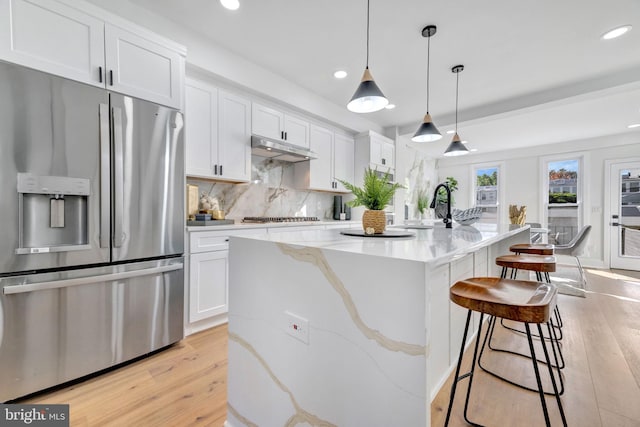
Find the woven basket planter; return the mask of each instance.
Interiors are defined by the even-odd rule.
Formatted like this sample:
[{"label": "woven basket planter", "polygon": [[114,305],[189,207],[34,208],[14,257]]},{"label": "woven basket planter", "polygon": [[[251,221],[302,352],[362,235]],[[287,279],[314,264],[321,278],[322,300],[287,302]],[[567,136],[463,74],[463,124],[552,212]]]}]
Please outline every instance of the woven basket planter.
[{"label": "woven basket planter", "polygon": [[386,227],[386,216],[385,211],[381,210],[365,210],[362,217],[363,230],[364,230],[366,234],[367,228],[374,228],[374,234],[380,234],[384,232]]}]

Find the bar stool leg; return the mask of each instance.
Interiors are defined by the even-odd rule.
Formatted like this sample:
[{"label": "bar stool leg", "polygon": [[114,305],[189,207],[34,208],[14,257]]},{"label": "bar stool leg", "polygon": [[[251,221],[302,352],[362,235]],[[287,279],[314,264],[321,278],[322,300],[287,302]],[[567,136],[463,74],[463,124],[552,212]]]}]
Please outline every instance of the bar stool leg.
[{"label": "bar stool leg", "polygon": [[[499,352],[507,353],[527,358],[532,358],[529,355],[510,350],[497,348],[492,346],[492,340],[497,320],[496,316],[491,316],[489,322],[488,328],[481,349],[478,359],[478,365],[482,370],[491,375],[508,383],[523,389],[535,392],[539,390],[517,383],[486,368],[482,363],[485,347],[488,346],[491,350]],[[558,395],[563,395],[564,391],[564,383],[561,371],[559,370],[564,369],[565,365],[564,359],[557,339],[550,340],[556,365],[551,364],[551,367],[557,369],[559,380],[561,387]],[[555,337],[555,330],[549,329],[550,336]],[[537,360],[538,363],[547,364],[546,360]],[[543,392],[547,395],[555,395],[555,392]],[[538,337],[534,334],[531,334],[532,337]],[[556,353],[556,346],[558,349]]]},{"label": "bar stool leg", "polygon": [[[547,407],[543,390],[539,371],[538,367],[538,363],[535,355],[535,351],[531,334],[529,323],[525,323],[525,328],[531,354],[531,358],[533,365],[536,379],[538,387],[538,390],[544,415],[546,426],[549,427],[551,426],[550,419]],[[540,340],[544,344],[544,340]]]},{"label": "bar stool leg", "polygon": [[[556,400],[561,417],[564,426],[566,427],[567,423],[562,404],[555,379],[550,362],[548,351],[546,345],[544,341],[542,341],[542,346],[545,357],[547,364],[553,388],[555,393]],[[540,324],[537,324],[537,327],[540,334],[542,334],[542,329]],[[549,322],[547,322],[547,326],[550,330]],[[541,393],[542,399],[544,399],[544,395]],[[540,385],[540,391],[542,391],[542,387]],[[536,362],[533,363],[537,366]],[[532,350],[534,348],[531,346]]]},{"label": "bar stool leg", "polygon": [[481,425],[470,421],[467,414],[475,367],[483,321],[484,313],[480,313],[480,318],[478,328],[478,333],[475,344],[471,370],[463,375],[460,375],[460,369],[463,358],[467,335],[472,312],[472,310],[468,310],[468,314],[462,341],[455,375],[451,390],[450,399],[444,426],[447,427],[449,423],[457,386],[457,382],[465,378],[469,377],[469,383],[466,395],[463,415],[466,422],[471,425],[477,427],[484,427]]}]

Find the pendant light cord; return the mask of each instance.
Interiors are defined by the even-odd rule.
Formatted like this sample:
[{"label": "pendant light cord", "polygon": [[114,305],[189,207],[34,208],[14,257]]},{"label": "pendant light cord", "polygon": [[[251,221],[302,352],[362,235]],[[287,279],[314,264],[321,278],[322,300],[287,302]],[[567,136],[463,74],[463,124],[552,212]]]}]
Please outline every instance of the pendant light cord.
[{"label": "pendant light cord", "polygon": [[368,70],[369,56],[369,16],[370,4],[370,0],[367,0],[367,35],[366,44],[367,42],[366,49],[366,67]]},{"label": "pendant light cord", "polygon": [[430,41],[431,37],[430,36],[427,38],[428,42],[428,46],[427,65],[427,78],[426,103],[426,107],[427,115],[429,112],[429,96],[430,94],[429,89],[430,69]]},{"label": "pendant light cord", "polygon": [[459,76],[459,70],[456,74],[456,98],[455,117],[455,131],[457,135],[458,117],[458,96]]}]

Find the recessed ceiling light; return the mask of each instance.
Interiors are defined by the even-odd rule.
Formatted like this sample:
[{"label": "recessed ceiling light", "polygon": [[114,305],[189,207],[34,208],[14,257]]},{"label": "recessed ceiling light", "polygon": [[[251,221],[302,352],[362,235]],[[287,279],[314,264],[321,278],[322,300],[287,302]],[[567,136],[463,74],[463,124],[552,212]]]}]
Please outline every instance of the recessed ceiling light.
[{"label": "recessed ceiling light", "polygon": [[383,108],[388,109],[392,109],[396,108],[396,105],[394,104],[388,104]]},{"label": "recessed ceiling light", "polygon": [[449,130],[445,133],[450,134],[454,134],[455,132],[455,130]]},{"label": "recessed ceiling light", "polygon": [[637,124],[632,124],[627,127],[630,128],[630,129],[640,127],[640,123],[635,123]]},{"label": "recessed ceiling light", "polygon": [[335,74],[333,74],[336,79],[342,79],[346,77],[347,77],[348,73],[346,71],[342,70],[338,70],[333,73]]},{"label": "recessed ceiling light", "polygon": [[625,25],[613,29],[608,31],[600,37],[604,40],[608,40],[616,38],[621,36],[626,33],[632,29],[632,25]]},{"label": "recessed ceiling light", "polygon": [[220,0],[221,5],[226,8],[230,10],[237,10],[240,6],[239,0]]}]

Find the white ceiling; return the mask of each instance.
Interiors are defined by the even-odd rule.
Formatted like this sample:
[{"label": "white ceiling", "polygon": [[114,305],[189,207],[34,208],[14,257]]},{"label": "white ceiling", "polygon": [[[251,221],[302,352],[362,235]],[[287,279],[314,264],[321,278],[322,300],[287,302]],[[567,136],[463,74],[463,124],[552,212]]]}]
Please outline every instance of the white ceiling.
[{"label": "white ceiling", "polygon": [[[369,119],[383,126],[397,126],[410,138],[426,110],[426,39],[421,36],[421,29],[428,24],[438,25],[438,32],[431,40],[431,84],[430,113],[443,134],[453,126],[455,105],[455,76],[450,70],[453,65],[464,64],[465,70],[460,74],[459,127],[461,137],[480,152],[629,132],[639,132],[640,128],[628,129],[627,125],[640,122],[640,0],[540,0],[536,1],[478,0],[371,0],[370,69],[380,88],[397,108],[369,114]],[[163,16],[339,105],[346,105],[357,86],[365,65],[366,29],[366,0],[242,0],[239,11],[227,11],[215,0],[131,0],[136,4]],[[624,24],[631,24],[635,29],[618,39],[603,42],[600,37],[605,31]],[[450,140],[450,134],[425,149],[434,155],[442,153]],[[350,74],[345,80],[335,80],[332,75],[336,69],[344,69]]]}]

